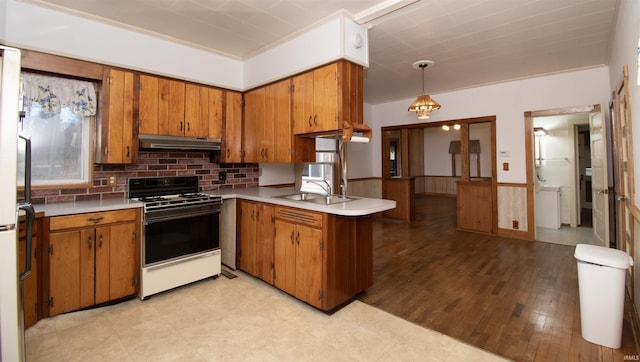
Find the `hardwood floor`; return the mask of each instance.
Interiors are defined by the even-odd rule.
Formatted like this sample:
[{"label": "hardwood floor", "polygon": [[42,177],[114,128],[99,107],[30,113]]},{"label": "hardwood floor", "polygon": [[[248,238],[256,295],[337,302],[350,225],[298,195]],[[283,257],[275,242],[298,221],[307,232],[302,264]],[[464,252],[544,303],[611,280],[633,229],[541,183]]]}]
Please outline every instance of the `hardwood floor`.
[{"label": "hardwood floor", "polygon": [[581,337],[579,303],[576,262],[573,256],[574,247],[541,242],[532,242],[455,230],[455,198],[418,196],[416,200],[417,221],[409,223],[399,223],[381,219],[374,222],[374,284],[360,300],[399,317],[516,361],[621,361],[625,359],[637,359],[639,354],[627,315],[630,307],[628,300],[625,309],[622,349],[614,350],[587,342]]}]

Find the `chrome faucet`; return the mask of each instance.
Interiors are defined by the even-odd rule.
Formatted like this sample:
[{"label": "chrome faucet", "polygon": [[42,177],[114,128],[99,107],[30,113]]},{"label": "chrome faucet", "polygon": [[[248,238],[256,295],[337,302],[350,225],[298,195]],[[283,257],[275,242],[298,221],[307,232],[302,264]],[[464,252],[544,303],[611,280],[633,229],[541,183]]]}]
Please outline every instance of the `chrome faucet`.
[{"label": "chrome faucet", "polygon": [[323,179],[322,182],[326,185],[326,189],[319,181],[311,180],[305,180],[305,182],[307,182],[315,184],[321,187],[327,194],[327,196],[331,196],[332,195],[332,191],[330,183],[326,180]]}]

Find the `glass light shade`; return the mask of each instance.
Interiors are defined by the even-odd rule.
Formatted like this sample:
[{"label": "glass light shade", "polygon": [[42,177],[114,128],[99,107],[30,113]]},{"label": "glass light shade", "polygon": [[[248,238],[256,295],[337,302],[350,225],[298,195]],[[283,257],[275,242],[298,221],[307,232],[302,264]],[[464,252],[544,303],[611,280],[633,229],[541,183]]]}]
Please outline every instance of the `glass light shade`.
[{"label": "glass light shade", "polygon": [[455,124],[454,127],[455,130],[459,130],[461,127],[461,125],[459,124]]},{"label": "glass light shade", "polygon": [[421,111],[426,111],[427,113],[441,108],[441,105],[434,101],[430,96],[426,94],[421,94],[423,95],[418,96],[416,100],[412,103],[408,109],[408,111],[413,112],[419,113]]},{"label": "glass light shade", "polygon": [[426,119],[430,118],[430,115],[429,111],[426,110],[426,108],[421,108],[423,109],[420,109],[416,112],[418,116],[418,119]]},{"label": "glass light shade", "polygon": [[444,131],[449,131],[450,127],[447,125],[443,125],[442,128]]}]

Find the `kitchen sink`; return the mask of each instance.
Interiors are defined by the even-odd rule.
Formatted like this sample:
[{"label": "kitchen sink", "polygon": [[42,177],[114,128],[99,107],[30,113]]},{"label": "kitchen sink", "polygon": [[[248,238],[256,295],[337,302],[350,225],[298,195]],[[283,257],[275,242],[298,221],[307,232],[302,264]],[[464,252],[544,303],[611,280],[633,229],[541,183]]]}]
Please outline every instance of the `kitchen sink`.
[{"label": "kitchen sink", "polygon": [[300,193],[289,194],[285,195],[277,196],[275,197],[282,198],[297,201],[308,201],[319,198],[324,197],[326,196],[324,195],[313,193],[300,192]]},{"label": "kitchen sink", "polygon": [[329,196],[321,194],[304,192],[298,192],[298,193],[275,196],[273,197],[286,199],[295,201],[312,202],[317,204],[326,205],[330,205],[347,202],[354,199],[349,197],[344,197],[340,195],[329,195]]}]

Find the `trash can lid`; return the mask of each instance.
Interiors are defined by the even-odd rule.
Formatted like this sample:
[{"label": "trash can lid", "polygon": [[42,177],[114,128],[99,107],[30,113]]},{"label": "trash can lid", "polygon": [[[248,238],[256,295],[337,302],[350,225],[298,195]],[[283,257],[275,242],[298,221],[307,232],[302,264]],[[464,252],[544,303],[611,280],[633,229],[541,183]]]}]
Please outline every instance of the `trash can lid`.
[{"label": "trash can lid", "polygon": [[633,259],[623,251],[616,249],[587,244],[578,244],[575,249],[574,256],[578,260],[591,263],[623,269],[626,269],[633,265]]}]

